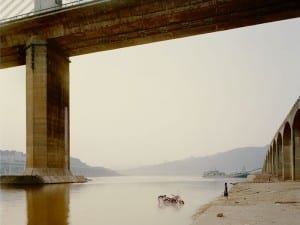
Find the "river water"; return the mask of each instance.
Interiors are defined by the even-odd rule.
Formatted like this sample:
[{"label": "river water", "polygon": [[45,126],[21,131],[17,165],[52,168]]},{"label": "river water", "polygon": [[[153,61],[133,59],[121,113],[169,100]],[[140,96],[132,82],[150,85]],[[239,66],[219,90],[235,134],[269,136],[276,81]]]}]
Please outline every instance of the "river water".
[{"label": "river water", "polygon": [[[89,225],[189,225],[192,221],[192,216],[200,206],[212,200],[223,193],[224,187],[224,182],[236,182],[242,180],[234,179],[207,179],[200,177],[155,177],[149,176],[145,177],[125,176],[120,177],[107,177],[91,178],[93,180],[83,184],[59,184],[23,187],[0,186],[0,225],[42,225],[46,224],[53,225],[80,225],[84,224]],[[158,202],[157,196],[163,194],[172,195],[170,194],[180,195],[185,202],[183,207],[175,204],[167,205]]]}]

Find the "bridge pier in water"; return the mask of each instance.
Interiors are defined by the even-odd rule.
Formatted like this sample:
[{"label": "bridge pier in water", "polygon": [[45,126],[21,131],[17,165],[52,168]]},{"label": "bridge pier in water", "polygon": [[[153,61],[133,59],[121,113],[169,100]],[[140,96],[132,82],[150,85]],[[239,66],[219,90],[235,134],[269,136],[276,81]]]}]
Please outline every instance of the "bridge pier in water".
[{"label": "bridge pier in water", "polygon": [[26,59],[26,167],[23,176],[13,179],[9,178],[8,180],[1,183],[54,183],[83,182],[87,180],[84,177],[78,176],[73,176],[70,169],[69,108],[69,58],[63,55],[61,51],[54,45],[49,44],[46,40],[32,38],[27,42],[25,55]]},{"label": "bridge pier in water", "polygon": [[69,108],[69,58],[63,55],[59,49],[54,45],[49,44],[46,40],[32,38],[27,44],[26,49],[26,130],[26,145],[27,149],[26,166],[24,175],[35,176],[41,177],[46,183],[75,182],[80,181],[80,177],[73,176],[70,170]]},{"label": "bridge pier in water", "polygon": [[69,64],[68,60],[52,50],[44,40],[30,40],[26,47],[26,144],[27,148],[26,167],[24,175],[46,175],[50,174],[65,175],[69,175],[69,154],[68,141],[69,129],[68,125],[69,91]]}]

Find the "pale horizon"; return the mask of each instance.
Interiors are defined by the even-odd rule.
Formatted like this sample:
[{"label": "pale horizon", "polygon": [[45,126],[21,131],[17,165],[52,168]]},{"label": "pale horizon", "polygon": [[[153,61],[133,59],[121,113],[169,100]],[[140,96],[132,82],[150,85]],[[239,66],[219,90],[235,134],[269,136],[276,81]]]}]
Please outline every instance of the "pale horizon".
[{"label": "pale horizon", "polygon": [[[70,71],[70,120],[71,156],[79,158],[86,164],[114,169],[124,169],[193,157],[205,156],[237,148],[249,146],[264,146],[268,144],[300,94],[300,69],[299,65],[300,51],[300,18],[190,37],[80,56],[71,58]],[[25,66],[0,70],[0,149],[26,152]]]}]

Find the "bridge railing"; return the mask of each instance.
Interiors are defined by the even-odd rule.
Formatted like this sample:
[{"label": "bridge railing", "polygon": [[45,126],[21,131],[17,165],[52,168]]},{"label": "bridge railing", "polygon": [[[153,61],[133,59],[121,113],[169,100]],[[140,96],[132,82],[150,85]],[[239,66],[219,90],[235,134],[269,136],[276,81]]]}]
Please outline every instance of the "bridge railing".
[{"label": "bridge railing", "polygon": [[[21,19],[32,16],[39,15],[47,13],[61,10],[69,7],[86,3],[95,2],[104,2],[109,0],[64,0],[62,5],[48,8],[40,10],[34,11],[33,7],[32,10],[32,11],[26,13],[20,14],[13,16],[5,18],[0,18],[0,24],[1,24],[12,21]],[[23,7],[24,9],[29,6],[28,4]],[[11,11],[14,9],[10,10]]]}]

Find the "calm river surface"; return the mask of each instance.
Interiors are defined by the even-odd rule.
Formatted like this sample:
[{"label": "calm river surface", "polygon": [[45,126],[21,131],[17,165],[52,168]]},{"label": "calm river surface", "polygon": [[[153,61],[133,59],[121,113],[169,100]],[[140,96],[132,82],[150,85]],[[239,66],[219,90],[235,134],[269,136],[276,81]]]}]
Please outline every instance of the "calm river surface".
[{"label": "calm river surface", "polygon": [[[67,184],[49,185],[25,187],[15,187],[1,186],[0,191],[0,225],[42,225],[46,224],[53,225],[80,225],[84,224],[91,225],[189,225],[192,220],[192,216],[200,206],[212,200],[223,193],[224,182],[231,182],[242,181],[235,179],[207,179],[199,177],[145,177],[123,176],[121,177],[106,177],[92,178],[92,181],[82,184]],[[158,204],[157,196],[163,194],[179,194],[185,202],[185,205],[181,206]]]}]

